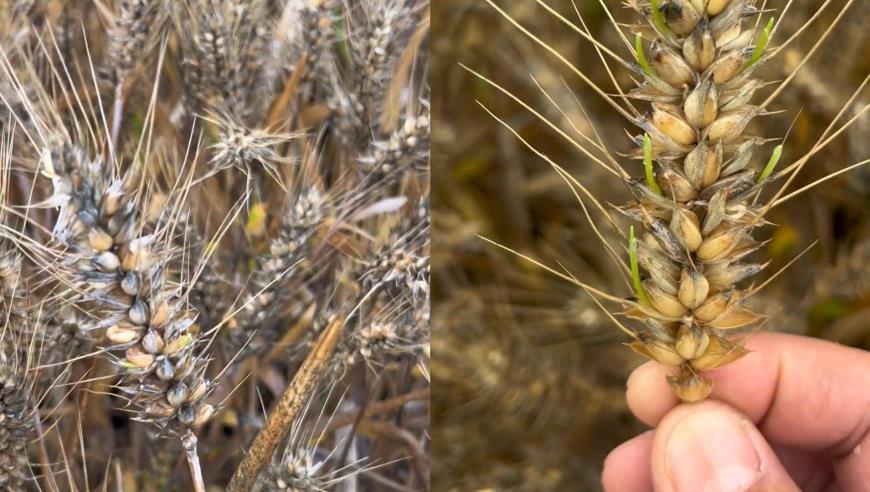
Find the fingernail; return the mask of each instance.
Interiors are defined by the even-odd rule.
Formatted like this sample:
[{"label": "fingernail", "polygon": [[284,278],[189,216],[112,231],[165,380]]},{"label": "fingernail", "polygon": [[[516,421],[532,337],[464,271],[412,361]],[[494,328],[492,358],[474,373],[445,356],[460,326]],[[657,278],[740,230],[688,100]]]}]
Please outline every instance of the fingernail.
[{"label": "fingernail", "polygon": [[734,492],[745,491],[755,483],[761,476],[760,458],[746,429],[746,424],[740,416],[726,411],[699,411],[688,415],[675,426],[667,442],[667,468],[671,485],[676,492]]}]

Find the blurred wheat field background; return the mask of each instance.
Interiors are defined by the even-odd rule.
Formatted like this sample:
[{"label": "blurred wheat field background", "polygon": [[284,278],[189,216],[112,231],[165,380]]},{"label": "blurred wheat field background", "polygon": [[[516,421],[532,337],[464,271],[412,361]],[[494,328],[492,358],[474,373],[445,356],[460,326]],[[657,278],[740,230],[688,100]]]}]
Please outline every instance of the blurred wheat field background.
[{"label": "blurred wheat field background", "polygon": [[[572,191],[545,161],[527,149],[474,102],[479,101],[591,189],[602,202],[621,203],[626,195],[621,183],[601,170],[513,101],[460,67],[460,62],[500,84],[570,132],[559,110],[583,131],[597,130],[614,154],[633,150],[624,120],[552,56],[529,40],[484,2],[449,0],[433,5],[433,171],[433,351],[433,487],[437,490],[598,490],[602,459],[614,446],[645,429],[627,410],[624,396],[625,378],[643,359],[625,348],[626,339],[579,289],[482,241],[478,234],[553,265],[561,265],[587,283],[623,296],[617,272],[593,234]],[[870,169],[861,168],[823,184],[773,210],[768,219],[780,227],[763,229],[760,239],[768,241],[759,253],[773,260],[768,271],[775,272],[816,239],[820,242],[761,292],[752,307],[773,317],[765,328],[817,337],[870,349],[870,271],[866,266],[870,256]],[[865,25],[870,19],[870,5],[857,2],[769,109],[783,113],[759,117],[749,125],[751,134],[782,137],[793,126],[784,144],[784,159],[796,159],[807,152],[870,70]],[[498,2],[510,15],[556,49],[602,87],[610,88],[608,75],[592,46],[533,1]],[[870,120],[865,113],[838,139],[812,158],[794,184],[794,190],[864,158],[870,153]],[[782,80],[795,70],[847,2],[832,2],[793,44],[761,70],[767,80]],[[598,1],[576,1],[576,6],[594,38],[631,60]],[[796,0],[784,18],[780,42],[816,15],[820,2]],[[571,1],[545,2],[574,22],[579,22]],[[633,22],[633,11],[608,1],[618,22]],[[630,75],[618,67],[613,71],[621,87],[631,87]],[[850,114],[868,103],[865,92],[847,110]],[[768,2],[777,17],[785,2]],[[619,159],[634,176],[640,168]]]}]

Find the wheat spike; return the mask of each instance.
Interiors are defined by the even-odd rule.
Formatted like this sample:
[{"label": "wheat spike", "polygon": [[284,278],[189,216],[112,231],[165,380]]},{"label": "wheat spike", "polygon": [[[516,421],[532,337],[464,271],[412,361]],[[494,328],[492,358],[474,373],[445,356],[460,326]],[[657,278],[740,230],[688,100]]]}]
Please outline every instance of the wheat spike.
[{"label": "wheat spike", "polygon": [[[233,320],[231,335],[235,351],[244,344],[242,356],[250,355],[273,343],[279,335],[275,320],[280,320],[282,312],[287,306],[302,307],[305,302],[289,302],[293,300],[306,299],[310,302],[311,294],[307,291],[306,282],[316,271],[308,257],[319,243],[316,236],[323,230],[326,219],[330,217],[332,205],[318,185],[312,185],[299,193],[286,208],[277,236],[270,240],[268,252],[257,259],[257,268],[251,280],[250,293]],[[245,344],[255,331],[259,333],[257,339]]]},{"label": "wheat spike", "polygon": [[[329,400],[334,388],[327,391],[313,391],[301,414],[292,422],[284,451],[276,453],[266,473],[262,474],[254,490],[272,490],[302,492],[316,492],[334,487],[351,476],[365,469],[365,459],[339,467],[333,463],[339,456],[346,442],[339,440],[330,440],[328,430],[335,414],[326,415],[327,406],[331,404]],[[341,398],[335,407],[340,408]]]},{"label": "wheat spike", "polygon": [[421,114],[408,117],[403,124],[391,132],[382,139],[377,139],[372,142],[370,154],[359,159],[361,163],[369,167],[372,180],[396,177],[402,173],[398,172],[410,169],[417,171],[422,171],[427,161],[428,155],[430,126],[428,105],[421,108]]},{"label": "wheat spike", "polygon": [[189,92],[205,107],[231,107],[242,119],[256,113],[262,102],[256,89],[260,88],[258,77],[263,67],[265,48],[264,34],[267,24],[265,2],[258,0],[251,2],[240,2],[236,0],[188,0],[172,5],[171,11],[181,43],[182,61],[188,69],[185,73],[191,87]]},{"label": "wheat spike", "polygon": [[289,39],[292,48],[297,49],[297,64],[304,55],[304,65],[302,70],[300,83],[304,86],[303,93],[311,95],[317,83],[318,78],[327,76],[332,67],[330,53],[333,44],[336,40],[336,31],[334,27],[337,17],[334,12],[338,2],[334,0],[302,2],[297,12],[292,12],[293,2],[287,2],[287,15],[292,15],[298,20],[293,30],[288,29],[294,39]]},{"label": "wheat spike", "polygon": [[637,34],[636,52],[638,72],[643,82],[630,95],[651,101],[651,114],[637,119],[645,134],[636,139],[640,147],[634,156],[643,161],[647,180],[633,184],[636,199],[619,210],[642,224],[640,237],[631,236],[629,248],[633,266],[639,264],[645,273],[633,268],[636,298],[628,303],[627,315],[642,320],[647,327],[630,346],[640,353],[663,364],[680,367],[679,375],[667,379],[678,397],[686,402],[707,398],[713,386],[700,372],[723,366],[747,354],[746,348],[728,336],[734,330],[749,327],[765,318],[744,306],[749,291],[738,284],[765,266],[741,261],[761,244],[750,235],[755,228],[764,224],[762,210],[753,203],[761,187],[768,182],[782,148],[778,146],[765,169],[756,169],[750,162],[762,140],[745,135],[747,123],[764,111],[750,103],[752,94],[763,84],[752,76],[763,58],[774,20],[762,25],[751,21],[760,13],[749,0],[673,0],[629,3],[646,22],[632,27]]},{"label": "wheat spike", "polygon": [[413,35],[419,5],[379,0],[371,0],[349,8],[347,15],[361,28],[349,34],[350,56],[343,67],[334,55],[330,74],[332,89],[328,102],[342,136],[352,142],[367,142],[371,138],[370,129],[379,118],[384,105],[390,80],[396,71],[396,66],[400,59],[402,45]]},{"label": "wheat spike", "polygon": [[53,234],[68,248],[64,253],[69,279],[95,314],[85,329],[105,331],[109,351],[124,354],[115,360],[125,376],[117,388],[130,397],[138,419],[156,424],[161,430],[170,434],[180,434],[205,422],[215,410],[202,401],[210,393],[211,382],[203,376],[207,360],[195,353],[198,330],[195,312],[188,308],[183,286],[176,284],[168,277],[175,254],[161,237],[172,230],[165,224],[149,224],[142,212],[131,175],[118,176],[99,158],[91,160],[82,152],[63,152],[76,157],[64,161],[68,167],[63,168],[47,153],[42,172],[52,179],[54,195],[50,202],[60,207]]},{"label": "wheat spike", "polygon": [[411,221],[404,220],[395,226],[390,220],[380,220],[381,236],[371,249],[362,265],[349,273],[348,291],[341,294],[353,299],[354,310],[348,318],[353,320],[347,324],[350,329],[338,346],[332,370],[337,373],[342,373],[359,361],[371,366],[377,366],[394,355],[412,353],[425,344],[425,328],[429,321],[429,237],[428,202],[420,201],[412,212],[418,219]]},{"label": "wheat spike", "polygon": [[121,81],[129,72],[134,69],[144,46],[153,43],[153,32],[159,28],[159,13],[158,2],[153,0],[133,0],[129,2],[121,2],[112,27],[109,39],[109,57],[112,63],[116,80]]},{"label": "wheat spike", "polygon": [[[18,250],[13,240],[8,240],[5,230],[0,236],[0,489],[12,492],[24,491],[30,476],[27,448],[34,420],[35,402],[39,398],[35,391],[36,375],[31,371],[39,354],[36,342],[43,334],[42,325],[37,317],[29,314],[30,293],[22,254]],[[14,145],[13,131],[8,128],[4,131],[0,145],[0,158],[2,165],[0,172],[0,223],[7,225],[12,223],[7,212],[9,182],[12,167],[11,150]]]},{"label": "wheat spike", "polygon": [[22,287],[20,283],[21,267],[21,257],[13,250],[8,249],[4,240],[0,254],[0,291],[2,295],[0,314],[2,321],[0,325],[0,444],[0,489],[14,491],[23,491],[25,482],[29,476],[26,448],[29,438],[29,432],[32,426],[32,420],[26,369],[28,352],[28,342],[24,332],[26,327]]}]

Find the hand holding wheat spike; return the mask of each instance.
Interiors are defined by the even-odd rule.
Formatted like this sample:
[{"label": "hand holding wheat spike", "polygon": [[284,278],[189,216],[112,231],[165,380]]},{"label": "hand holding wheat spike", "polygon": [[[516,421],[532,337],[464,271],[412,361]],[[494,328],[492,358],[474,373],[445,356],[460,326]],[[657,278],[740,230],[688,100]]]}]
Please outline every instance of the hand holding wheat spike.
[{"label": "hand holding wheat spike", "polygon": [[[585,284],[569,274],[547,269],[581,287],[600,305],[601,299],[623,305],[622,316],[643,322],[644,328],[635,332],[607,315],[633,338],[632,349],[679,372],[667,380],[678,398],[691,403],[708,397],[713,385],[702,373],[730,363],[748,354],[745,347],[731,334],[758,324],[766,317],[745,307],[747,299],[765,285],[744,287],[740,285],[767,265],[744,261],[763,244],[752,237],[753,230],[766,224],[765,213],[775,205],[803,165],[858,117],[853,117],[834,133],[831,125],[806,156],[776,172],[783,148],[779,144],[761,166],[753,165],[753,155],[766,140],[745,134],[747,126],[792,79],[788,78],[760,106],[750,104],[753,94],[765,84],[754,78],[755,70],[779,51],[767,48],[777,28],[773,18],[762,23],[762,11],[750,0],[660,0],[626,2],[644,21],[629,27],[635,36],[632,43],[615,24],[626,46],[634,52],[635,63],[628,62],[593,38],[585,26],[579,27],[540,0],[536,3],[592,43],[610,73],[607,57],[612,58],[639,78],[638,87],[627,93],[612,80],[624,107],[558,53],[490,0],[490,4],[516,27],[567,66],[643,134],[633,138],[638,148],[629,155],[643,163],[644,177],[635,181],[617,163],[601,143],[575,129],[583,141],[575,139],[504,89],[475,72],[481,78],[520,103],[587,156],[627,184],[634,201],[615,209],[640,224],[639,233],[618,231],[627,246],[630,261],[627,269],[606,241],[607,252],[620,266],[635,293],[630,299],[620,299]],[[605,240],[588,213],[583,199],[588,199],[615,226],[609,213],[585,186],[515,132],[518,139],[547,161],[571,187],[599,238]],[[768,203],[757,203],[765,185],[785,176],[790,178]],[[649,101],[651,113],[642,115],[629,100]],[[849,0],[814,48],[824,40],[851,4]],[[605,161],[589,150],[590,146],[605,153]],[[866,84],[866,80],[846,105],[850,105]],[[847,169],[868,163],[863,161]]]}]

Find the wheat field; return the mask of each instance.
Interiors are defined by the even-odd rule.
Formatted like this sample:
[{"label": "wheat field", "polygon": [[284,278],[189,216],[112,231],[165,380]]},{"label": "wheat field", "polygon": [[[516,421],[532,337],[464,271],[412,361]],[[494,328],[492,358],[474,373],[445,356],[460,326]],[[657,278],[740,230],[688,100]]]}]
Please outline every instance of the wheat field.
[{"label": "wheat field", "polygon": [[195,490],[428,490],[429,296],[429,17],[427,1],[237,0],[10,0],[0,3],[0,211],[0,293],[0,490]]}]

